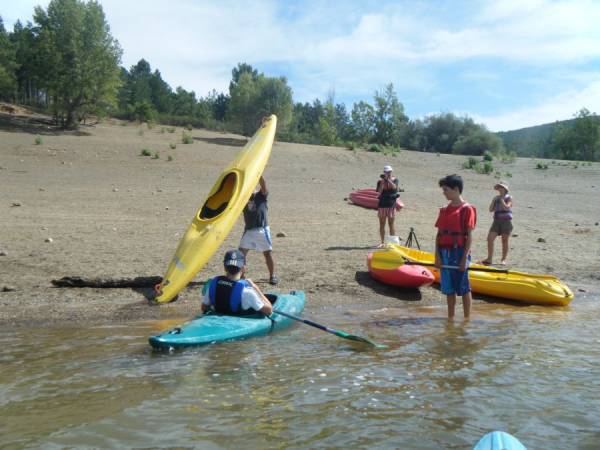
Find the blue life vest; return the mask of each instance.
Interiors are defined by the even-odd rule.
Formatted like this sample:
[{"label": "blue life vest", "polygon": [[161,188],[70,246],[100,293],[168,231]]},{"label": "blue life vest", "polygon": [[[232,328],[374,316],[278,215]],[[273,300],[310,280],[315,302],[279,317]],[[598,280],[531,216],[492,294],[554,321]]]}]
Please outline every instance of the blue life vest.
[{"label": "blue life vest", "polygon": [[233,281],[224,276],[219,276],[212,279],[209,286],[209,296],[210,304],[217,313],[231,315],[245,315],[257,312],[253,310],[244,310],[241,305],[243,289],[249,285],[246,280]]}]

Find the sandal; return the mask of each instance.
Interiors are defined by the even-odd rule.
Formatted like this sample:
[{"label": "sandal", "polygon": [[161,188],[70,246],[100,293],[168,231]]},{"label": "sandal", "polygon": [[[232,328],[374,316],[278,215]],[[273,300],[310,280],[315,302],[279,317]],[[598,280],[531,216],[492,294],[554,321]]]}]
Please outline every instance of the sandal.
[{"label": "sandal", "polygon": [[482,265],[487,266],[491,265],[491,262],[486,259],[482,260],[477,262],[477,263]]},{"label": "sandal", "polygon": [[279,281],[277,277],[275,276],[271,276],[269,280],[269,283],[272,285],[277,285]]}]

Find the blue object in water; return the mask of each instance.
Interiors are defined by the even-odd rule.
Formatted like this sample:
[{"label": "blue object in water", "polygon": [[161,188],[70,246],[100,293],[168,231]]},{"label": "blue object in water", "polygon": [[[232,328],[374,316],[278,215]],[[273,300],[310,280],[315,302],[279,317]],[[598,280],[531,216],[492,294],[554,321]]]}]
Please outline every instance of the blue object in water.
[{"label": "blue object in water", "polygon": [[525,446],[519,442],[520,441],[508,433],[500,431],[493,431],[483,436],[473,449],[474,450],[527,450]]},{"label": "blue object in water", "polygon": [[[214,314],[201,315],[190,321],[160,334],[149,338],[149,343],[155,348],[177,348],[210,344],[216,342],[239,339],[256,336],[265,335],[273,331],[289,326],[294,321],[281,315],[275,314],[270,318],[262,314],[259,313],[247,316],[234,316]],[[272,303],[275,311],[280,310],[292,314],[302,314],[305,302],[305,295],[303,291],[293,291],[288,294],[266,295]]]}]

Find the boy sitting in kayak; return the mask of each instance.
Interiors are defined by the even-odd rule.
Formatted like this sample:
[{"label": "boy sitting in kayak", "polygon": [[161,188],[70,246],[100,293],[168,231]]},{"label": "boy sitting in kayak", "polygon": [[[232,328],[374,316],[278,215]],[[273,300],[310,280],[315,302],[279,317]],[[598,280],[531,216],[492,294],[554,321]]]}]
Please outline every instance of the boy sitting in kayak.
[{"label": "boy sitting in kayak", "polygon": [[260,312],[266,315],[271,315],[272,311],[272,305],[265,296],[255,290],[247,280],[242,279],[245,269],[245,258],[242,252],[238,250],[230,250],[225,253],[224,261],[225,275],[216,277],[210,280],[201,305],[203,313],[211,310],[220,314],[235,315],[248,315],[256,312]]},{"label": "boy sitting in kayak", "polygon": [[[453,174],[439,180],[439,185],[442,189],[444,195],[449,202],[446,206],[441,208],[435,225],[438,229],[435,252],[435,267],[440,268],[440,283],[442,292],[447,296],[448,318],[453,318],[455,313],[456,295],[462,296],[464,317],[469,319],[471,303],[471,291],[468,276],[468,263],[470,259],[470,252],[472,241],[472,231],[475,227],[476,221],[476,212],[474,207],[470,205],[462,199],[463,181],[459,175]],[[458,268],[441,268],[443,266],[454,266]]]}]

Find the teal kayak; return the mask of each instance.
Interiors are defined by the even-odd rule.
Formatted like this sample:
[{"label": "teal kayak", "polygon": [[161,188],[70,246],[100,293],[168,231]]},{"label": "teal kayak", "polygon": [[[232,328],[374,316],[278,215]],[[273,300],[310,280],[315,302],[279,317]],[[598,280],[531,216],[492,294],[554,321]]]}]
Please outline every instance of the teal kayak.
[{"label": "teal kayak", "polygon": [[521,444],[519,440],[508,433],[500,431],[494,431],[483,436],[473,449],[474,450],[527,450],[525,446]]},{"label": "teal kayak", "polygon": [[212,343],[264,335],[286,327],[293,323],[293,320],[275,313],[279,310],[291,314],[299,314],[303,311],[305,302],[305,295],[303,291],[292,291],[288,294],[267,294],[268,299],[273,303],[274,312],[270,318],[260,313],[246,316],[235,316],[215,314],[210,313],[198,316],[192,320],[155,336],[149,337],[149,342],[152,347],[159,349],[165,349],[204,345]]}]

